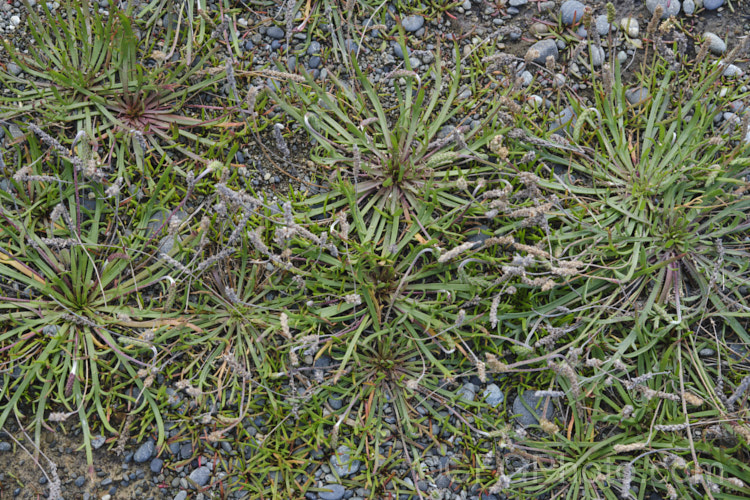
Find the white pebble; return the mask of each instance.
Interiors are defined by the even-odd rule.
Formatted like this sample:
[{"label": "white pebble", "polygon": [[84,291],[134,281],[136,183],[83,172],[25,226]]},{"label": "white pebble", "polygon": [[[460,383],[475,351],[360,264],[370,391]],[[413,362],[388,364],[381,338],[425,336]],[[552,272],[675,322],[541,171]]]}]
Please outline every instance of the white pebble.
[{"label": "white pebble", "polygon": [[627,33],[630,38],[634,38],[638,36],[639,32],[639,26],[638,21],[634,18],[626,17],[621,19],[620,24],[623,30]]},{"label": "white pebble", "polygon": [[17,26],[20,24],[21,20],[19,16],[15,16],[15,15],[10,18],[11,23],[13,23],[13,25]]}]

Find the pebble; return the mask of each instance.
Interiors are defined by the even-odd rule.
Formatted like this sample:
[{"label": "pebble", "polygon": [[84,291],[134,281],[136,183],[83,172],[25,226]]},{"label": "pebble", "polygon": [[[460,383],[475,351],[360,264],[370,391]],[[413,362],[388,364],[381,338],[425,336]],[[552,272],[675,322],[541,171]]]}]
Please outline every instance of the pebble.
[{"label": "pebble", "polygon": [[549,31],[549,27],[546,24],[537,22],[538,23],[533,23],[529,28],[529,32],[535,35],[538,35],[546,33]]},{"label": "pebble", "polygon": [[500,406],[504,400],[504,395],[500,388],[495,384],[489,384],[483,393],[484,398],[486,403],[494,407]]},{"label": "pebble", "polygon": [[207,484],[211,474],[211,472],[209,468],[205,466],[201,466],[194,470],[190,473],[189,478],[192,481],[197,485],[201,487]]},{"label": "pebble", "polygon": [[728,64],[725,68],[723,72],[723,76],[728,77],[739,77],[743,75],[744,71],[737,66],[733,64]]},{"label": "pebble", "polygon": [[570,26],[575,23],[580,22],[583,16],[585,6],[580,2],[576,0],[566,0],[560,7],[561,18],[564,25]]},{"label": "pebble", "polygon": [[99,435],[92,437],[91,444],[94,449],[98,449],[102,447],[105,443],[106,439],[104,436]]},{"label": "pebble", "polygon": [[321,50],[321,44],[317,41],[312,41],[308,47],[307,52],[308,55],[313,55],[320,54]]},{"label": "pebble", "polygon": [[[517,423],[524,427],[537,424],[539,416],[551,421],[553,416],[553,407],[551,401],[547,403],[546,398],[540,398],[535,395],[534,391],[528,390],[521,395],[517,395],[513,403],[512,413],[517,416],[514,417]],[[534,410],[530,411],[526,406]],[[546,412],[544,412],[546,402]]]},{"label": "pebble", "polygon": [[694,14],[696,7],[696,6],[693,0],[684,0],[683,3],[682,8],[684,12],[686,15],[690,15]]},{"label": "pebble", "polygon": [[606,15],[599,15],[595,20],[595,26],[597,31],[600,36],[608,36],[610,29],[615,30],[615,26],[609,23]]},{"label": "pebble", "polygon": [[12,76],[17,76],[22,72],[22,68],[16,64],[12,62],[11,62],[7,64],[7,69]]},{"label": "pebble", "polygon": [[711,32],[706,31],[703,35],[704,39],[709,42],[709,50],[715,55],[720,55],[725,52],[727,47],[725,42],[717,35]]},{"label": "pebble", "polygon": [[650,13],[653,14],[657,6],[661,5],[663,9],[661,19],[665,19],[669,17],[675,16],[679,13],[681,8],[681,4],[679,0],[646,0],[646,6]]},{"label": "pebble", "polygon": [[187,491],[183,490],[178,493],[178,494],[174,496],[173,500],[186,500],[187,496]]},{"label": "pebble", "polygon": [[314,56],[309,59],[308,64],[309,68],[311,69],[315,69],[319,67],[321,62],[321,58],[318,56]]},{"label": "pebble", "polygon": [[638,21],[634,18],[630,17],[626,17],[621,19],[620,24],[621,28],[625,31],[630,38],[636,38],[639,33],[639,25]]},{"label": "pebble", "polygon": [[542,40],[532,45],[527,52],[527,55],[530,51],[535,50],[539,52],[539,56],[533,59],[533,63],[534,62],[543,66],[546,62],[546,58],[551,55],[557,62],[559,51],[557,45],[554,40]]},{"label": "pebble", "polygon": [[163,460],[159,458],[156,458],[151,461],[150,465],[150,469],[154,474],[158,474],[162,472],[161,471],[163,466]]},{"label": "pebble", "polygon": [[402,25],[405,31],[410,32],[415,32],[419,30],[424,24],[424,17],[417,15],[412,15],[405,17],[402,21]]},{"label": "pebble", "polygon": [[510,0],[509,3],[510,6],[515,7],[519,7],[527,4],[528,2],[528,0]]},{"label": "pebble", "polygon": [[633,105],[637,105],[643,103],[649,96],[649,91],[644,88],[637,88],[635,89],[629,89],[625,91],[625,96],[629,103]]},{"label": "pebble", "polygon": [[11,451],[12,447],[10,443],[6,442],[0,442],[0,452],[6,452]]},{"label": "pebble", "polygon": [[352,453],[349,447],[345,445],[341,445],[336,450],[335,454],[330,460],[330,464],[332,468],[337,474],[339,477],[346,476],[356,473],[360,468],[361,464],[359,460],[352,460],[350,454]]},{"label": "pebble", "polygon": [[713,356],[717,353],[714,349],[708,348],[703,348],[698,352],[699,356],[704,357],[708,357]]},{"label": "pebble", "polygon": [[150,459],[154,451],[155,446],[153,440],[149,439],[145,442],[138,448],[133,456],[133,460],[138,463],[143,463]]},{"label": "pebble", "polygon": [[474,385],[470,383],[465,383],[462,387],[458,389],[457,394],[459,398],[465,401],[470,402],[474,400],[475,396],[476,389]]},{"label": "pebble", "polygon": [[533,80],[533,76],[530,72],[525,70],[521,73],[520,77],[522,81],[523,86],[528,87],[526,86],[532,85],[531,84]]},{"label": "pebble", "polygon": [[319,500],[340,500],[345,496],[346,490],[342,485],[338,484],[327,484],[322,487],[323,488],[318,494]]},{"label": "pebble", "polygon": [[267,36],[279,40],[285,37],[285,33],[283,29],[279,27],[275,26],[271,26],[266,32]]},{"label": "pebble", "polygon": [[85,476],[81,475],[76,478],[74,482],[75,486],[80,488],[83,487],[86,481],[86,480]]},{"label": "pebble", "polygon": [[605,57],[605,50],[601,47],[591,46],[590,49],[591,58],[591,62],[594,67],[599,67],[603,64]]},{"label": "pebble", "polygon": [[717,9],[723,5],[724,4],[724,0],[704,0],[703,5],[707,10],[713,10]]},{"label": "pebble", "polygon": [[20,24],[21,20],[19,16],[15,15],[13,17],[12,15],[10,19],[11,23],[15,26],[17,26]]}]

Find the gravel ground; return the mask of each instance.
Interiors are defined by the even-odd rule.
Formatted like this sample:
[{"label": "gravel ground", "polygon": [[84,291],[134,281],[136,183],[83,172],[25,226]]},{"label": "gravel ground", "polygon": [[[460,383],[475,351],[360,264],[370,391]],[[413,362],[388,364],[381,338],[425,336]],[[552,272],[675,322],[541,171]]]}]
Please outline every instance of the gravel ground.
[{"label": "gravel ground", "polygon": [[[163,498],[188,499],[247,497],[241,490],[228,494],[227,479],[231,474],[231,458],[241,452],[225,442],[221,454],[203,450],[201,443],[183,440],[180,428],[171,429],[166,447],[157,449],[152,438],[140,443],[131,442],[121,457],[112,452],[117,437],[97,437],[94,441],[95,481],[88,481],[80,431],[71,426],[66,432],[44,433],[42,450],[57,464],[65,499]],[[407,56],[414,68],[426,67],[434,61],[434,48],[443,40],[443,54],[450,54],[449,40],[460,39],[461,53],[467,55],[484,43],[521,57],[533,46],[543,62],[548,55],[567,65],[570,49],[563,41],[541,40],[559,18],[568,26],[581,17],[584,5],[593,7],[595,16],[605,14],[604,2],[517,0],[499,1],[467,0],[440,21],[405,12],[400,20],[407,34]],[[614,29],[628,35],[615,37],[617,56],[625,63],[638,60],[635,48],[642,38],[652,10],[660,3],[673,15],[693,14],[685,20],[694,33],[703,34],[711,43],[711,51],[719,56],[750,30],[747,20],[750,8],[735,1],[735,14],[729,12],[724,0],[686,0],[682,2],[662,0],[614,0],[617,13]],[[339,69],[336,61],[321,59],[332,39],[316,39],[306,46],[306,33],[295,33],[290,39],[297,56],[285,56],[286,34],[281,15],[275,18],[259,16],[248,11],[248,17],[236,16],[242,49],[253,56],[251,61],[260,67],[273,59],[280,59],[292,70],[303,67],[320,80]],[[502,498],[481,492],[451,470],[451,465],[465,459],[466,451],[458,439],[440,428],[432,429],[444,444],[438,448],[426,442],[427,455],[422,462],[428,466],[430,481],[422,481],[415,486],[425,492],[439,492],[430,498]],[[46,497],[48,478],[8,436],[0,434],[0,498],[32,499]],[[360,462],[347,459],[351,450],[341,444],[332,455],[319,454],[321,465],[314,472],[317,491],[306,494],[304,498],[334,500],[368,498],[371,493],[362,488],[348,489],[336,482],[359,471]],[[483,399],[493,408],[506,401],[518,416],[515,426],[534,425],[545,410],[548,419],[555,409],[553,403],[532,413],[528,408],[536,402],[530,392],[521,397],[513,392],[506,394],[490,378],[485,385],[475,378],[460,381],[454,389],[467,401]],[[405,57],[400,46],[372,30],[361,40],[345,39],[358,52],[361,66],[371,68],[372,81],[378,81]],[[25,31],[26,5],[0,0],[0,36],[21,48],[29,41]],[[258,152],[249,144],[238,152],[234,162],[246,166],[252,183],[274,192],[274,186],[285,184],[282,174],[263,169]],[[575,75],[586,74],[585,64],[573,62],[567,74],[560,74],[549,80],[550,86],[564,82],[575,92],[585,92],[586,88]],[[244,424],[248,432],[265,434],[269,429],[262,416]],[[291,173],[303,189],[310,187],[311,175],[302,171]],[[550,78],[523,67],[518,76],[528,85],[533,77]],[[601,36],[608,33],[607,17],[594,19]],[[298,159],[305,159],[305,143],[292,145],[292,152]],[[634,103],[645,98],[640,89],[632,89],[628,98]],[[570,108],[564,108],[557,121],[562,125],[572,118]],[[15,74],[21,70],[11,62],[4,62],[8,71]],[[594,65],[604,63],[605,54],[594,54]],[[170,387],[176,405],[181,405],[180,394]],[[334,410],[349,402],[330,400]],[[104,11],[112,7],[103,0],[97,7]],[[219,10],[217,3],[208,3],[208,12]],[[580,35],[582,27],[572,26],[567,30]],[[460,94],[467,98],[472,90],[462,87]],[[46,2],[51,10],[59,7],[58,2]],[[745,63],[739,62],[735,71],[745,71]],[[37,1],[29,0],[30,7],[38,9]],[[325,356],[317,361],[324,369]],[[361,26],[368,20],[356,19]]]}]

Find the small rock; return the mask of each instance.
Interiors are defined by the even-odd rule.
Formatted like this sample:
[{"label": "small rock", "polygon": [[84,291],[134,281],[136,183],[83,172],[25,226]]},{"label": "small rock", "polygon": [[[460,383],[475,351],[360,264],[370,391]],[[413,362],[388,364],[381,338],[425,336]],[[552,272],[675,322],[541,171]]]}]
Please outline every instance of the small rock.
[{"label": "small rock", "polygon": [[649,91],[644,88],[637,88],[635,89],[629,89],[625,91],[625,96],[629,103],[633,105],[637,105],[643,103],[649,96]]},{"label": "small rock", "polygon": [[15,15],[13,17],[12,15],[10,19],[11,23],[15,26],[18,26],[21,22],[21,20],[19,16]]},{"label": "small rock", "polygon": [[271,38],[279,40],[284,38],[285,37],[285,33],[283,29],[277,26],[271,26],[266,32],[267,36]]},{"label": "small rock", "polygon": [[402,25],[405,31],[410,32],[415,32],[419,30],[424,24],[424,17],[417,15],[412,15],[405,17],[402,21]]},{"label": "small rock", "polygon": [[500,388],[495,384],[489,384],[483,393],[484,398],[486,403],[494,407],[499,406],[504,400],[504,395]]},{"label": "small rock", "polygon": [[6,452],[11,451],[12,447],[10,443],[6,442],[0,442],[0,452]]},{"label": "small rock", "polygon": [[549,125],[550,130],[559,135],[564,135],[573,131],[577,116],[572,107],[568,106],[561,111]]},{"label": "small rock", "polygon": [[86,480],[85,476],[81,475],[82,476],[78,476],[74,482],[75,486],[80,488],[83,487],[86,481]]},{"label": "small rock", "polygon": [[321,50],[321,44],[317,41],[312,41],[308,47],[307,52],[308,55],[315,55],[320,54]]},{"label": "small rock", "polygon": [[342,485],[338,484],[327,484],[322,487],[322,490],[318,492],[318,497],[322,500],[339,500],[343,498],[346,492],[346,490]]},{"label": "small rock", "polygon": [[592,45],[590,48],[591,62],[594,67],[599,67],[603,64],[605,57],[605,50],[601,47],[597,47]]},{"label": "small rock", "polygon": [[567,0],[560,6],[561,19],[563,24],[569,26],[573,25],[575,23],[580,22],[583,16],[585,7],[582,3],[576,0]]},{"label": "small rock", "polygon": [[714,349],[708,348],[703,348],[698,352],[699,356],[704,357],[708,357],[713,356],[717,353]]},{"label": "small rock", "polygon": [[100,435],[99,435],[92,437],[91,444],[94,449],[98,449],[102,447],[105,444],[106,438]]},{"label": "small rock", "polygon": [[537,22],[538,23],[534,23],[529,27],[529,31],[531,34],[538,35],[546,33],[549,31],[549,27],[546,24]]},{"label": "small rock", "polygon": [[318,56],[314,56],[309,59],[308,64],[309,68],[311,69],[315,69],[319,67],[321,62],[321,58]]},{"label": "small rock", "polygon": [[515,416],[516,422],[524,427],[537,424],[540,418],[544,418],[547,420],[552,420],[553,414],[553,408],[550,399],[537,397],[533,391],[527,390],[521,395],[517,395],[513,403],[512,411]]},{"label": "small rock", "polygon": [[352,460],[350,456],[351,452],[350,448],[345,445],[341,445],[337,449],[334,455],[330,460],[330,464],[333,470],[337,473],[339,477],[343,476],[347,476],[355,473],[359,470],[361,465],[359,460]]},{"label": "small rock", "polygon": [[14,76],[18,76],[22,71],[22,68],[16,64],[12,62],[9,62],[6,67],[9,73]]},{"label": "small rock", "polygon": [[150,459],[154,451],[155,446],[153,440],[149,439],[145,442],[138,448],[133,456],[133,460],[138,463],[143,463]]},{"label": "small rock", "polygon": [[209,468],[205,466],[201,466],[194,470],[190,473],[189,478],[192,481],[197,485],[201,487],[207,484],[211,474],[211,472]]},{"label": "small rock", "polygon": [[715,34],[711,32],[706,31],[703,35],[705,41],[709,41],[709,49],[712,53],[716,55],[720,55],[725,52],[727,47],[725,42],[721,38]]},{"label": "small rock", "polygon": [[693,15],[695,11],[696,7],[696,6],[693,0],[684,0],[683,3],[682,8],[685,14],[688,15]]},{"label": "small rock", "polygon": [[614,30],[615,26],[609,23],[606,15],[599,15],[595,20],[595,27],[597,31],[600,36],[605,36],[609,34],[610,29]]},{"label": "small rock", "polygon": [[174,496],[173,500],[186,500],[187,496],[187,491],[183,490],[178,493],[178,494]]},{"label": "small rock", "polygon": [[546,58],[551,55],[557,62],[559,51],[557,45],[554,40],[542,40],[532,45],[527,52],[527,57],[531,51],[537,51],[539,55],[531,60],[537,64],[544,65],[546,62]]},{"label": "small rock", "polygon": [[458,389],[457,394],[459,398],[465,401],[470,402],[474,400],[475,396],[476,389],[474,385],[470,383],[465,383],[462,387]]},{"label": "small rock", "polygon": [[707,10],[713,10],[717,9],[723,5],[724,4],[724,0],[704,0],[703,5]]},{"label": "small rock", "polygon": [[723,76],[728,77],[739,77],[745,74],[743,70],[737,66],[733,64],[728,64],[725,68],[723,72]]},{"label": "small rock", "polygon": [[680,0],[646,0],[646,6],[650,13],[653,14],[657,6],[661,5],[663,11],[661,19],[665,19],[669,17],[675,16],[679,14],[681,6]]},{"label": "small rock", "polygon": [[150,470],[155,474],[160,474],[163,466],[163,460],[159,458],[156,458],[151,461],[150,466]]},{"label": "small rock", "polygon": [[510,6],[515,7],[519,7],[527,4],[528,2],[528,0],[510,0],[509,3]]},{"label": "small rock", "polygon": [[522,81],[523,86],[525,87],[530,86],[533,80],[533,76],[530,72],[525,70],[521,73],[520,77]]},{"label": "small rock", "polygon": [[621,28],[625,31],[630,38],[636,38],[639,33],[639,25],[638,21],[634,18],[630,17],[626,17],[621,19],[620,24]]}]

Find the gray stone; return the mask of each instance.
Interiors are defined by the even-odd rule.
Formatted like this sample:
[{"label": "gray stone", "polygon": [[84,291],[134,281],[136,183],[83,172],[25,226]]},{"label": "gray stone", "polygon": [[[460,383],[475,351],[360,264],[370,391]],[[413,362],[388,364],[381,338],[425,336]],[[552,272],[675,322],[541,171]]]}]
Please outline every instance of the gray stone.
[{"label": "gray stone", "polygon": [[706,31],[703,35],[705,41],[708,41],[709,45],[709,49],[712,53],[716,55],[720,55],[725,52],[727,47],[725,42],[717,35],[711,32]]},{"label": "gray stone", "polygon": [[532,85],[531,84],[533,80],[533,76],[530,72],[525,70],[520,74],[520,78],[522,79],[523,86],[528,87],[526,86]]},{"label": "gray stone", "polygon": [[629,103],[633,105],[637,105],[643,103],[649,97],[649,93],[648,89],[642,88],[626,89],[625,96]]},{"label": "gray stone", "polygon": [[483,393],[484,398],[486,403],[494,407],[500,406],[504,400],[504,395],[500,388],[495,384],[489,384]]},{"label": "gray stone", "polygon": [[321,58],[318,56],[314,56],[309,59],[308,64],[309,68],[311,69],[315,69],[319,67],[321,62]]},{"label": "gray stone", "polygon": [[639,33],[639,25],[638,21],[634,18],[630,17],[625,17],[620,20],[620,26],[626,33],[630,38],[636,38]]},{"label": "gray stone", "polygon": [[568,133],[572,132],[577,116],[574,110],[569,106],[567,106],[558,114],[549,126],[549,130],[559,135],[565,135]]},{"label": "gray stone", "polygon": [[18,76],[22,71],[22,68],[16,64],[12,62],[11,62],[7,64],[7,69],[10,74],[14,76]]},{"label": "gray stone", "polygon": [[417,15],[412,15],[405,17],[402,21],[402,25],[405,31],[410,32],[415,32],[419,30],[424,24],[424,17]]},{"label": "gray stone", "polygon": [[681,8],[681,4],[679,0],[646,0],[646,6],[650,13],[653,14],[657,6],[661,5],[663,10],[662,14],[661,19],[665,19],[669,17],[675,16],[679,14]]},{"label": "gray stone", "polygon": [[698,354],[702,357],[708,357],[713,356],[717,353],[714,349],[708,348],[704,348],[700,350],[699,350]]},{"label": "gray stone", "polygon": [[590,49],[591,61],[594,67],[600,67],[603,63],[605,59],[605,52],[603,48],[591,45]]},{"label": "gray stone", "polygon": [[137,463],[143,463],[149,460],[154,452],[155,447],[154,440],[148,439],[137,449],[133,456],[133,460]]},{"label": "gray stone", "polygon": [[267,31],[266,34],[270,37],[276,39],[282,39],[285,37],[285,33],[283,29],[279,27],[275,26],[271,26]]},{"label": "gray stone", "polygon": [[462,387],[458,389],[457,394],[459,398],[465,401],[469,402],[473,401],[475,397],[476,389],[474,385],[470,383],[465,383]]},{"label": "gray stone", "polygon": [[163,460],[159,458],[156,458],[151,461],[150,465],[150,469],[154,474],[158,474],[161,472],[163,465]]},{"label": "gray stone", "polygon": [[338,410],[342,408],[343,406],[343,400],[341,399],[329,397],[328,400],[329,405],[330,405],[333,410]]},{"label": "gray stone", "polygon": [[693,15],[695,11],[696,7],[696,6],[693,0],[684,0],[683,3],[682,8],[685,14],[688,15]]},{"label": "gray stone", "polygon": [[606,15],[598,15],[595,20],[595,26],[597,31],[600,36],[605,36],[609,34],[610,28],[611,28],[613,32],[616,28],[614,25],[609,23]]},{"label": "gray stone", "polygon": [[585,6],[580,2],[576,0],[567,0],[560,6],[561,19],[563,24],[569,26],[581,21],[584,11]]},{"label": "gray stone", "polygon": [[191,472],[188,478],[196,484],[196,485],[201,487],[206,485],[208,483],[211,473],[210,469],[205,466],[201,466]]},{"label": "gray stone", "polygon": [[91,444],[94,449],[98,449],[102,447],[105,443],[106,439],[104,436],[99,435],[92,437]]},{"label": "gray stone", "polygon": [[318,497],[322,500],[339,500],[343,498],[346,492],[346,490],[342,485],[338,484],[327,484],[322,487],[322,490],[318,492]]},{"label": "gray stone", "polygon": [[724,4],[724,0],[704,0],[703,5],[707,10],[713,10],[717,9],[723,5]]},{"label": "gray stone", "polygon": [[517,423],[524,427],[532,425],[538,424],[540,417],[551,421],[553,417],[553,409],[551,401],[547,398],[540,398],[536,396],[534,391],[527,390],[521,395],[517,395],[513,403],[512,412]]},{"label": "gray stone", "polygon": [[554,40],[542,40],[532,45],[527,53],[528,54],[532,51],[536,51],[540,54],[531,61],[541,65],[545,65],[547,56],[553,56],[556,62],[557,61],[559,52],[557,45]]},{"label": "gray stone", "polygon": [[12,447],[10,443],[6,442],[2,441],[4,442],[0,442],[0,452],[6,452],[11,451]]},{"label": "gray stone", "polygon": [[82,476],[78,476],[74,482],[75,486],[80,488],[83,487],[86,481],[86,480],[85,476],[81,475]]},{"label": "gray stone", "polygon": [[320,43],[316,41],[312,41],[308,47],[307,52],[308,55],[313,55],[320,54],[321,49],[321,45]]},{"label": "gray stone", "polygon": [[528,3],[528,0],[510,0],[509,3],[509,5],[513,7],[517,7],[525,5]]},{"label": "gray stone", "polygon": [[340,477],[355,474],[360,468],[361,464],[359,460],[352,460],[350,455],[352,452],[349,447],[345,445],[341,445],[336,450],[335,454],[330,460],[330,464],[332,468],[337,474]]},{"label": "gray stone", "polygon": [[733,64],[725,65],[725,68],[723,72],[723,76],[728,77],[739,77],[743,75],[744,71],[737,66]]},{"label": "gray stone", "polygon": [[173,500],[186,500],[187,496],[187,491],[183,490],[178,493],[178,494],[174,496]]}]

